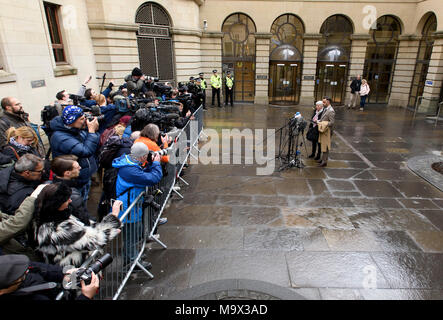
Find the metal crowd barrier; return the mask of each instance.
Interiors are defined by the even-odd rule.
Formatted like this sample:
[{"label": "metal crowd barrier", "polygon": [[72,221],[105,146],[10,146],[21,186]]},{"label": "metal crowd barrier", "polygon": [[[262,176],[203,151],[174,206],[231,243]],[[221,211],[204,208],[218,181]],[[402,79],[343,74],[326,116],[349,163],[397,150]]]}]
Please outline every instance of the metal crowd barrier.
[{"label": "metal crowd barrier", "polygon": [[[183,199],[182,195],[178,192],[177,184],[179,180],[188,185],[188,184],[180,175],[193,150],[198,150],[198,141],[203,132],[203,107],[201,106],[194,114],[195,120],[191,120],[178,134],[171,145],[170,162],[164,167],[162,179],[158,185],[148,188],[137,196],[120,218],[121,222],[132,222],[124,223],[121,234],[114,239],[103,248],[95,250],[91,256],[82,264],[81,268],[86,268],[98,259],[105,253],[111,254],[113,261],[102,273],[103,277],[100,281],[99,299],[117,300],[135,268],[141,269],[149,278],[153,279],[154,275],[144,268],[140,261],[144,253],[148,239],[154,241],[167,250],[167,245],[154,236],[157,232],[158,224],[169,199],[173,192]],[[151,195],[154,197],[154,202],[160,206],[159,210],[149,205],[144,205],[146,197]],[[64,296],[64,290],[57,297],[58,301]],[[141,218],[138,216],[142,212]]]}]

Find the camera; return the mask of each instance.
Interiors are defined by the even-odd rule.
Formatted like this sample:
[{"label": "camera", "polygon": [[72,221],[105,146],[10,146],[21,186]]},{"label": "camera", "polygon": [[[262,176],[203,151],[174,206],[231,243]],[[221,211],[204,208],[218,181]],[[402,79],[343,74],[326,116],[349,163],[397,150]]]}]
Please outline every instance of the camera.
[{"label": "camera", "polygon": [[86,98],[85,97],[73,94],[69,94],[69,100],[70,98],[73,102],[73,105],[77,106],[81,103],[86,101]]},{"label": "camera", "polygon": [[147,161],[150,163],[154,162],[153,161],[153,160],[157,154],[161,157],[168,155],[168,154],[171,149],[172,148],[166,148],[168,149],[163,149],[159,151],[153,152],[155,151],[150,151],[148,155]]},{"label": "camera", "polygon": [[82,280],[84,281],[86,285],[90,285],[92,278],[92,272],[96,273],[97,275],[100,271],[105,269],[108,265],[112,263],[113,259],[111,255],[107,253],[104,256],[100,258],[95,262],[88,268],[87,269],[83,268],[78,269],[76,273],[77,278],[79,281]]},{"label": "camera", "polygon": [[101,114],[101,110],[99,106],[94,106],[90,107],[83,107],[84,112],[85,114],[85,118],[89,121],[93,121],[96,117],[98,121],[101,122],[105,120],[105,116]]},{"label": "camera", "polygon": [[295,134],[303,133],[307,125],[307,121],[304,120],[304,119],[298,111],[294,116],[294,117],[289,120],[289,127],[293,130]]}]

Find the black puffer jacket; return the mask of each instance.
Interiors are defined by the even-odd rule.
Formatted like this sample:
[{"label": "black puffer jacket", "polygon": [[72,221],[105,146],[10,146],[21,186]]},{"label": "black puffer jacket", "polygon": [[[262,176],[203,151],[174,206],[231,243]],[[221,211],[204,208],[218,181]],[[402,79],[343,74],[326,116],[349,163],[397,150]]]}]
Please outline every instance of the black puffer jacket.
[{"label": "black puffer jacket", "polygon": [[0,171],[0,207],[1,211],[10,215],[13,215],[25,198],[32,194],[34,190],[40,183],[40,181],[33,181],[27,180],[20,175],[15,172],[13,166],[7,168]]}]

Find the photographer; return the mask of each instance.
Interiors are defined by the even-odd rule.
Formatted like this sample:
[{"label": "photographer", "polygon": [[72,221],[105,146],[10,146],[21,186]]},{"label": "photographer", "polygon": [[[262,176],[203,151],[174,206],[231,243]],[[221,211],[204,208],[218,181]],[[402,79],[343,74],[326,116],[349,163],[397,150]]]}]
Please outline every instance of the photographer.
[{"label": "photographer", "polygon": [[[28,257],[21,255],[6,255],[0,257],[0,301],[13,300],[54,300],[58,292],[50,283],[61,285],[64,280],[68,280],[64,276],[75,273],[76,269],[69,270],[64,273],[62,267],[58,266],[35,262],[31,262]],[[81,295],[75,300],[88,300],[93,299],[99,288],[99,278],[93,272],[91,282],[88,286],[81,280]],[[36,287],[41,285],[46,285],[46,288]]]},{"label": "photographer", "polygon": [[191,113],[195,112],[194,101],[192,97],[192,94],[188,93],[188,88],[187,86],[183,86],[179,88],[179,95],[177,98],[178,101],[183,104],[183,111],[185,115],[188,111],[191,111]]},{"label": "photographer", "polygon": [[[160,182],[163,176],[160,162],[160,157],[157,153],[151,163],[147,163],[149,152],[148,147],[143,143],[135,142],[131,148],[131,155],[123,155],[113,161],[112,166],[118,169],[118,174],[116,184],[116,193],[117,199],[123,201],[123,213],[137,197],[141,193],[145,191],[146,187],[153,186]],[[134,210],[122,221],[125,225],[123,231],[123,235],[125,250],[125,263],[129,263],[134,260],[137,256],[136,244],[143,238],[143,209],[138,207]],[[149,262],[141,262],[143,266],[149,268]]]},{"label": "photographer", "polygon": [[[97,164],[94,156],[97,150],[99,142],[99,135],[97,132],[99,125],[97,118],[91,121],[86,119],[83,111],[80,107],[70,106],[64,109],[62,117],[57,117],[52,120],[50,124],[51,128],[54,132],[50,139],[50,143],[52,150],[53,158],[63,155],[74,155],[78,157],[78,162],[82,168],[79,176],[77,180],[79,185],[77,187],[86,203],[88,196],[91,183],[91,177],[97,170]],[[88,130],[84,130],[86,125]]]},{"label": "photographer", "polygon": [[[168,135],[160,136],[160,131],[159,127],[155,124],[149,124],[145,126],[141,132],[141,137],[134,142],[135,143],[141,142],[147,146],[149,150],[155,152],[164,149],[168,148]],[[161,163],[169,163],[169,156],[166,155],[161,158]],[[161,144],[160,146],[156,143],[161,139]]]},{"label": "photographer", "polygon": [[141,93],[145,94],[148,90],[148,86],[144,83],[146,78],[141,70],[142,69],[135,67],[137,68],[134,68],[131,74],[126,76],[124,79],[126,83],[129,94],[134,94],[137,96]]},{"label": "photographer", "polygon": [[[57,99],[54,103],[54,107],[56,108],[58,115],[62,116],[63,109],[68,106],[73,104],[73,102],[70,98],[70,94],[66,90],[62,90],[56,94],[56,99]],[[81,86],[78,91],[77,96],[82,97],[85,95],[86,87],[87,84],[92,80],[92,76],[88,76],[85,80]]]},{"label": "photographer", "polygon": [[94,250],[99,249],[105,245],[120,233],[121,222],[118,218],[122,202],[116,201],[112,209],[112,213],[107,215],[100,223],[93,223],[89,226],[84,225],[79,219],[72,214],[72,207],[68,206],[72,202],[71,198],[72,192],[70,187],[63,183],[56,183],[45,186],[39,194],[35,203],[35,207],[33,227],[35,236],[35,243],[37,250],[42,254],[46,261],[52,263],[64,266],[72,265],[78,267],[90,256]]}]

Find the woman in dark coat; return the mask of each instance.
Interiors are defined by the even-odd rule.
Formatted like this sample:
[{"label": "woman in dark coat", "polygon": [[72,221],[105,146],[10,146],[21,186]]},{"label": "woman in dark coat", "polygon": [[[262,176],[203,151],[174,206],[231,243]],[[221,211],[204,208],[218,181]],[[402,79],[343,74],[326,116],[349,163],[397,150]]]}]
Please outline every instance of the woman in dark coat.
[{"label": "woman in dark coat", "polygon": [[[313,122],[311,122],[309,128],[317,131],[317,139],[313,140],[311,140],[312,144],[312,152],[309,158],[313,158],[315,157],[315,160],[319,160],[321,155],[321,148],[319,143],[318,142],[318,131],[317,124],[313,123],[316,120],[320,119],[323,113],[323,102],[319,100],[316,104],[315,109],[313,115],[311,119]],[[317,150],[317,156],[315,156],[315,155]]]}]

